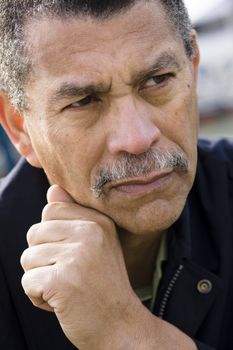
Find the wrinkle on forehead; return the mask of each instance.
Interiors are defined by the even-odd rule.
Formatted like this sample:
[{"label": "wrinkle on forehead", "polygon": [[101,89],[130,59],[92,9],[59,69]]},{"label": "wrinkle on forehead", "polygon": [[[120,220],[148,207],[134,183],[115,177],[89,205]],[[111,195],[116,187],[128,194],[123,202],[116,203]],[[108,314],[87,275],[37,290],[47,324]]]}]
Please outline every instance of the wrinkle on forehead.
[{"label": "wrinkle on forehead", "polygon": [[[123,38],[129,38],[132,36],[137,45],[137,38],[140,32],[140,41],[148,39],[148,32],[153,32],[153,35],[159,37],[165,29],[170,29],[170,23],[166,16],[165,12],[159,1],[154,0],[153,2],[149,1],[148,2],[142,1],[137,2],[131,9],[120,13],[106,19],[98,19],[90,17],[83,17],[79,16],[67,18],[53,17],[46,17],[34,18],[29,21],[25,27],[26,38],[29,44],[30,50],[34,57],[38,59],[46,50],[55,49],[55,45],[59,49],[66,49],[67,36],[70,42],[74,42],[78,40],[80,53],[98,49],[99,42],[108,44]],[[59,32],[60,41],[56,40]],[[38,53],[38,45],[41,47]],[[93,35],[95,40],[92,39]]]},{"label": "wrinkle on forehead", "polygon": [[[33,85],[41,95],[44,90],[47,97],[60,86],[66,82],[72,82],[81,87],[90,85],[105,84],[105,89],[111,85],[115,93],[121,93],[128,85],[132,85],[132,77],[142,72],[142,76],[156,61],[161,53],[168,52],[170,62],[178,41],[178,51],[184,49],[182,39],[176,40],[176,35],[169,25],[164,10],[159,8],[155,1],[142,6],[141,2],[125,13],[102,21],[91,18],[81,19],[72,17],[68,20],[59,18],[44,18],[28,22],[27,32],[31,53],[34,60],[32,63],[33,73],[27,87],[31,91]],[[166,56],[164,56],[162,64],[166,66]],[[176,59],[179,64],[179,54]]]}]

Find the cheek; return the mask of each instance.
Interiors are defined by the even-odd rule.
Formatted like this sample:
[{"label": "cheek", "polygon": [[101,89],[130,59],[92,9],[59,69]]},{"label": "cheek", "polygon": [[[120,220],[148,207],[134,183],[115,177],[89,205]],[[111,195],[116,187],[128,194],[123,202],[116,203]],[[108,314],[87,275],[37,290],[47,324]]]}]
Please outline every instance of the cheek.
[{"label": "cheek", "polygon": [[182,113],[183,118],[182,122],[181,135],[182,139],[181,141],[186,149],[186,152],[191,154],[195,153],[197,142],[198,133],[199,119],[196,96],[197,95],[193,94],[192,95],[188,95],[184,100],[184,102],[183,113],[181,108],[180,113]]},{"label": "cheek", "polygon": [[75,128],[71,130],[67,128],[58,131],[49,133],[43,138],[46,140],[46,148],[41,143],[39,147],[42,165],[51,183],[55,183],[59,185],[69,192],[79,203],[85,205],[89,204],[90,197],[93,193],[90,191],[92,174],[93,174],[100,161],[102,154],[102,145],[97,141],[101,138],[96,139],[93,132],[89,134],[87,132],[80,136],[78,132],[74,132]]},{"label": "cheek", "polygon": [[164,123],[165,136],[172,140],[174,142],[178,144],[185,152],[189,154],[196,146],[198,130],[198,114],[196,98],[195,92],[191,93],[191,91],[187,91],[178,95],[166,108],[165,115],[166,119],[166,123]]}]

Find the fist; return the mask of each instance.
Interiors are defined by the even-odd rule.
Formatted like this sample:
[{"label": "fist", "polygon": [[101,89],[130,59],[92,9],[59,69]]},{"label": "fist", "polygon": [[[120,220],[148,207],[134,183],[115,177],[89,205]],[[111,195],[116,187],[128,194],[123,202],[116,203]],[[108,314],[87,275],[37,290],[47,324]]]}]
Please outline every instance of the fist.
[{"label": "fist", "polygon": [[83,207],[74,202],[72,198],[62,189],[55,184],[48,190],[48,203],[43,210],[41,222],[31,227],[27,235],[28,247],[21,256],[21,263],[25,272],[21,282],[25,292],[35,306],[55,313],[65,334],[73,344],[81,349],[103,349],[122,320],[122,316],[129,304],[133,301],[135,297],[130,285],[121,247],[113,221],[95,210]]}]

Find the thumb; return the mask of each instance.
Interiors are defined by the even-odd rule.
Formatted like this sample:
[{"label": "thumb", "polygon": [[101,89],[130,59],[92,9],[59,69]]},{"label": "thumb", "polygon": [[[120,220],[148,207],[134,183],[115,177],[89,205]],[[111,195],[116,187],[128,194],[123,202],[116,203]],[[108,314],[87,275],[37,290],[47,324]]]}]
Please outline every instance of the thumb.
[{"label": "thumb", "polygon": [[56,202],[60,202],[75,203],[74,199],[63,189],[58,185],[52,185],[48,190],[47,195],[47,199],[48,203]]}]

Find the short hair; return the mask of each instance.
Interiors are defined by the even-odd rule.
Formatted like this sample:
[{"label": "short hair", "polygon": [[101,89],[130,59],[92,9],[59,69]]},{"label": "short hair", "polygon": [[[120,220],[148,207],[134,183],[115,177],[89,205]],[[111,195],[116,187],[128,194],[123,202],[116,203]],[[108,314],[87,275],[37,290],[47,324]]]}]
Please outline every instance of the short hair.
[{"label": "short hair", "polygon": [[[24,39],[24,26],[28,19],[40,16],[44,17],[51,16],[59,17],[88,16],[100,19],[104,19],[126,10],[140,0],[0,0],[0,89],[7,93],[16,109],[20,111],[26,110],[26,100],[24,92],[25,83],[27,82],[31,67],[30,64],[30,58],[27,54],[27,46]],[[192,27],[186,8],[182,0],[159,0],[168,16],[168,20],[175,28],[181,37],[183,41],[186,52],[189,58],[193,57],[194,49],[191,33]],[[154,0],[144,0],[148,2]]]}]

